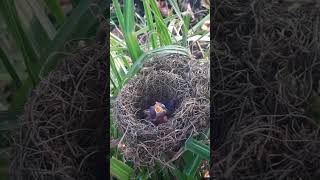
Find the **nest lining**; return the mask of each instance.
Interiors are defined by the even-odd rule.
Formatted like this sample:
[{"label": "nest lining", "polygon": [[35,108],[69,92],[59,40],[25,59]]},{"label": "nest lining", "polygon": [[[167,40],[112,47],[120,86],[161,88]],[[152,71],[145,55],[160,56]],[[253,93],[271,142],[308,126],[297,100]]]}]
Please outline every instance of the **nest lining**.
[{"label": "nest lining", "polygon": [[[113,112],[116,121],[115,122],[122,133],[124,133],[124,141],[125,147],[124,152],[126,159],[134,161],[135,165],[154,165],[155,160],[160,160],[161,156],[166,155],[170,159],[174,153],[178,151],[182,144],[188,137],[198,135],[202,133],[207,129],[209,121],[209,98],[204,95],[209,93],[204,92],[209,81],[207,71],[208,66],[202,66],[185,56],[174,54],[168,54],[153,57],[144,64],[141,72],[129,81],[121,91],[118,96]],[[168,122],[156,126],[152,122],[139,118],[138,113],[151,106],[157,101],[163,101],[173,98],[178,98],[177,105],[172,115],[168,117]],[[198,81],[192,80],[198,77],[207,78],[206,81],[202,80]],[[198,69],[193,72],[192,69]],[[196,84],[196,87],[192,86]]]}]

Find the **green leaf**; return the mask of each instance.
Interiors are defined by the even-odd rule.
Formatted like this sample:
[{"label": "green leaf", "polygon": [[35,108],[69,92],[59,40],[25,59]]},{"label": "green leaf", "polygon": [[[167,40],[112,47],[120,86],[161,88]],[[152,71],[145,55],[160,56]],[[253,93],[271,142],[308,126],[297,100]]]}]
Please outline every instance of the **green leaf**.
[{"label": "green leaf", "polygon": [[45,7],[43,5],[41,1],[35,0],[27,0],[25,1],[15,1],[19,18],[23,28],[30,39],[35,50],[38,56],[45,51],[46,46],[55,35],[56,34],[56,30],[54,26],[49,19],[45,11]]},{"label": "green leaf", "polygon": [[183,46],[187,46],[187,41],[188,29],[190,21],[190,15],[187,15],[183,17],[176,0],[169,0],[169,2],[172,6],[180,20],[183,24],[183,32],[182,36],[183,34],[182,44]]},{"label": "green leaf", "polygon": [[182,180],[194,180],[196,179],[192,177],[187,175],[180,170],[174,165],[171,163],[170,165],[174,168],[169,168],[169,169],[171,173],[175,178],[173,179]]},{"label": "green leaf", "polygon": [[202,158],[209,160],[210,158],[210,150],[209,146],[206,145],[192,138],[190,138],[186,141],[185,145],[185,149],[190,151],[198,155]]},{"label": "green leaf", "polygon": [[[61,50],[66,42],[73,39],[86,38],[87,31],[98,22],[97,18],[91,13],[90,6],[91,1],[87,0],[81,0],[78,5],[72,12],[70,16],[59,30],[54,38],[47,46],[45,52],[41,54],[41,60],[43,60],[41,66],[39,63],[35,69],[35,74],[38,75],[42,68],[42,73],[45,74],[53,69],[58,62],[61,58],[61,56],[56,56],[52,57],[51,55]],[[18,89],[13,98],[10,109],[17,109],[21,108],[24,104],[31,90],[32,86],[32,80],[30,77],[24,81],[22,87]],[[106,3],[105,1],[101,1],[101,5],[103,8]],[[50,62],[44,68],[42,67],[46,62]],[[87,26],[83,26],[84,23]]]},{"label": "green leaf", "polygon": [[153,19],[151,12],[151,10],[150,6],[149,1],[143,1],[144,9],[146,14],[146,18],[148,27],[149,33],[151,33],[150,40],[151,38],[151,43],[154,50],[157,46],[157,37],[155,33],[155,29]]},{"label": "green leaf", "polygon": [[57,0],[44,0],[45,3],[49,10],[53,15],[56,19],[58,24],[61,25],[63,24],[65,20],[65,16]]},{"label": "green leaf", "polygon": [[207,15],[195,25],[189,30],[189,33],[195,32],[197,29],[201,28],[201,27],[205,21],[210,20],[210,14]]},{"label": "green leaf", "polygon": [[33,83],[29,76],[23,83],[21,87],[16,91],[14,95],[11,103],[10,104],[9,110],[11,111],[16,110],[21,110],[23,107],[27,99],[30,94]]},{"label": "green leaf", "polygon": [[139,172],[139,173],[137,177],[138,180],[148,180],[148,172],[146,168],[142,168]]},{"label": "green leaf", "polygon": [[110,57],[111,71],[114,75],[115,73],[115,75],[117,79],[117,81],[120,86],[119,88],[121,88],[122,79],[119,71],[118,68],[117,68],[113,58],[112,57],[111,55]]},{"label": "green leaf", "polygon": [[124,84],[136,74],[140,71],[142,67],[144,62],[151,57],[154,56],[161,54],[165,54],[174,53],[184,55],[190,57],[190,53],[189,52],[185,47],[174,45],[168,45],[170,46],[165,46],[155,49],[143,54],[132,66],[127,75],[126,79],[124,80]]},{"label": "green leaf", "polygon": [[1,47],[0,50],[0,58],[2,61],[6,69],[15,83],[16,87],[18,87],[18,89],[21,85],[21,81],[16,71],[5,53]]},{"label": "green leaf", "polygon": [[133,11],[134,8],[132,0],[129,0],[125,1],[125,5],[124,10],[125,16],[123,16],[118,0],[113,0],[113,2],[118,20],[120,25],[120,28],[122,32],[125,39],[126,45],[132,60],[134,63],[143,53],[143,52],[140,47],[139,44],[136,34],[134,31],[134,26],[135,22],[134,19],[135,15]]},{"label": "green leaf", "polygon": [[120,5],[118,1],[119,0],[111,0],[113,1],[113,5],[114,5],[117,18],[119,22],[120,28],[123,32],[125,29],[126,29],[124,17],[120,7]]},{"label": "green leaf", "polygon": [[158,34],[159,32],[159,37],[161,46],[170,45],[172,44],[172,41],[169,32],[169,30],[163,19],[159,9],[157,5],[155,0],[149,0],[151,7],[151,8],[153,12],[154,13],[157,30]]},{"label": "green leaf", "polygon": [[37,76],[36,71],[38,70],[38,66],[39,60],[35,50],[33,48],[31,40],[28,37],[21,25],[20,19],[18,17],[15,6],[14,1],[10,0],[2,0],[4,1],[0,1],[0,11],[5,18],[7,24],[9,29],[16,41],[16,42],[20,49],[23,55],[25,64],[26,65],[29,76],[34,85],[40,80]]},{"label": "green leaf", "polygon": [[125,27],[125,32],[133,32],[134,30],[135,21],[134,18],[135,17],[134,10],[134,5],[133,0],[125,0],[124,3],[125,3],[124,7]]},{"label": "green leaf", "polygon": [[113,157],[112,157],[110,161],[110,165],[111,175],[118,178],[120,180],[129,180],[131,175],[132,175],[133,171],[134,170],[123,162],[118,160]]},{"label": "green leaf", "polygon": [[72,12],[69,18],[67,18],[65,22],[61,28],[58,31],[55,37],[49,45],[48,44],[47,51],[43,54],[41,55],[41,59],[47,59],[50,54],[57,51],[62,50],[64,44],[68,41],[74,39],[85,38],[86,36],[85,35],[90,28],[98,22],[97,18],[93,15],[90,9],[90,3],[92,3],[88,0],[81,0],[78,5]]},{"label": "green leaf", "polygon": [[185,172],[188,176],[190,176],[194,177],[196,174],[200,165],[202,160],[200,156],[198,154],[193,161],[191,165]]}]

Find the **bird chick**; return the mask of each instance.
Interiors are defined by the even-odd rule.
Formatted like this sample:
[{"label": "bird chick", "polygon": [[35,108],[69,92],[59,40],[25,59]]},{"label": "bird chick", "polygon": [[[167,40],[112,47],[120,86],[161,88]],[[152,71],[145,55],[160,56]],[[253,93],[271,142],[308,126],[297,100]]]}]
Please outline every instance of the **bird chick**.
[{"label": "bird chick", "polygon": [[144,110],[145,119],[146,119],[152,122],[156,125],[167,122],[167,117],[166,112],[167,114],[167,110],[165,106],[165,105],[159,102],[156,102],[154,106],[150,106],[148,109]]},{"label": "bird chick", "polygon": [[163,101],[163,105],[165,106],[167,111],[166,110],[166,115],[171,116],[175,110],[177,105],[178,99],[179,98],[174,97],[172,98],[171,98],[168,100]]}]

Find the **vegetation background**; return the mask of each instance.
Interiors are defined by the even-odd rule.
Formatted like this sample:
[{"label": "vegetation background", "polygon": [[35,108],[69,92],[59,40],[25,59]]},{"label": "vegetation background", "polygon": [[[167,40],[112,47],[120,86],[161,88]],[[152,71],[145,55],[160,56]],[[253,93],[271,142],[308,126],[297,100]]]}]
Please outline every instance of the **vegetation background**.
[{"label": "vegetation background", "polygon": [[8,143],[11,141],[9,131],[14,130],[17,118],[22,112],[24,104],[30,92],[37,84],[43,76],[52,70],[58,62],[74,48],[85,45],[88,40],[95,37],[99,24],[98,14],[102,14],[106,15],[107,2],[103,0],[89,1],[91,0],[2,0],[0,3],[0,179],[8,179],[8,173],[10,144]]}]

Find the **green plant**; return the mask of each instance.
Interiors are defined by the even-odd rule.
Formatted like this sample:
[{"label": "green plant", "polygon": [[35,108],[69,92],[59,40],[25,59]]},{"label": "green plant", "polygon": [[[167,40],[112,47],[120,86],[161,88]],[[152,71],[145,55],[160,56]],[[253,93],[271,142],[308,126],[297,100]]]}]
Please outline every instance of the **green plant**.
[{"label": "green plant", "polygon": [[[10,103],[9,111],[0,113],[0,124],[5,128],[0,130],[0,135],[5,134],[9,128],[14,127],[16,116],[11,119],[13,113],[15,115],[20,113],[32,88],[36,86],[40,79],[40,73],[44,75],[52,70],[59,61],[63,58],[66,53],[64,48],[64,44],[71,40],[83,38],[90,38],[94,36],[99,23],[98,18],[91,12],[91,0],[80,0],[76,2],[70,16],[66,18],[57,0],[45,0],[41,1],[31,0],[20,1],[14,0],[4,0],[0,2],[0,15],[5,21],[9,34],[15,42],[18,48],[18,57],[22,56],[19,62],[14,61],[11,54],[4,48],[0,47],[0,66],[3,65],[5,70],[4,74],[8,74],[10,78],[10,82],[15,86],[11,89],[15,92]],[[50,13],[54,16],[56,21],[52,22],[46,13],[46,8],[48,8]],[[7,174],[1,172],[7,169],[8,163],[0,164],[1,174]],[[97,7],[107,7],[107,1],[100,1]],[[17,67],[17,63],[23,63],[23,70],[28,73],[21,72]],[[103,13],[106,9],[100,8],[99,13]],[[1,147],[0,152],[3,148],[7,151],[7,147]]]}]

